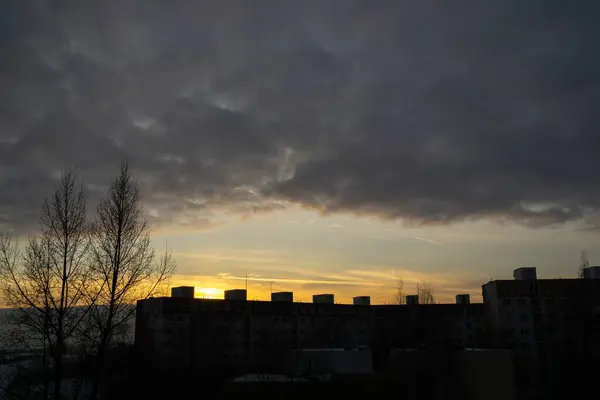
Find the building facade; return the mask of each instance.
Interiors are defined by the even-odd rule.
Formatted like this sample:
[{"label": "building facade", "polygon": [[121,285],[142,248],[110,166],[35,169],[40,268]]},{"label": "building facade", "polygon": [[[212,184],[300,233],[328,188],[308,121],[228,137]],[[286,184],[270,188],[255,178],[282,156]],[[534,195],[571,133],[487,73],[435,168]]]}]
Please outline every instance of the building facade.
[{"label": "building facade", "polygon": [[[462,347],[479,347],[482,343],[484,324],[484,304],[402,305],[350,305],[325,302],[303,303],[276,301],[258,301],[199,299],[179,297],[164,297],[138,301],[136,321],[136,345],[149,362],[163,368],[243,370],[264,371],[279,370],[285,362],[286,353],[293,349],[360,348],[367,347],[386,355],[390,348],[417,347],[455,348]],[[382,366],[386,363],[384,355],[381,359]]]},{"label": "building facade", "polygon": [[488,331],[493,333],[492,346],[513,350],[517,375],[517,384],[525,393],[527,398],[546,398],[562,391],[572,394],[572,375],[581,373],[579,367],[600,355],[600,279],[596,279],[590,272],[585,279],[537,279],[535,267],[515,269],[514,280],[501,280],[488,282],[482,286]]}]

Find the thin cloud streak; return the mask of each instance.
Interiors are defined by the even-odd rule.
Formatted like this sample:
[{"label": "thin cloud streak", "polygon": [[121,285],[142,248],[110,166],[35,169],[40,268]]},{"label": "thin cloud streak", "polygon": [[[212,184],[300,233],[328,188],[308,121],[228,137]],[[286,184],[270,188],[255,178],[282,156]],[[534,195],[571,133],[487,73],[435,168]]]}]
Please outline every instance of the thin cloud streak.
[{"label": "thin cloud streak", "polygon": [[269,264],[286,262],[288,261],[284,259],[274,258],[266,258],[251,256],[246,256],[224,255],[216,253],[185,253],[177,252],[172,254],[177,257],[207,260],[205,261],[211,262],[236,261],[244,263],[250,263]]},{"label": "thin cloud streak", "polygon": [[294,284],[322,284],[334,286],[338,285],[373,286],[381,286],[381,284],[375,282],[351,280],[345,281],[310,279],[277,278],[277,277],[270,278],[266,277],[258,277],[249,275],[248,277],[244,276],[237,276],[227,273],[221,273],[217,275],[222,279],[230,280],[263,282],[293,283]]},{"label": "thin cloud streak", "polygon": [[413,238],[417,240],[421,241],[435,245],[443,247],[448,248],[449,246],[439,242],[429,239],[418,236],[410,236]]}]

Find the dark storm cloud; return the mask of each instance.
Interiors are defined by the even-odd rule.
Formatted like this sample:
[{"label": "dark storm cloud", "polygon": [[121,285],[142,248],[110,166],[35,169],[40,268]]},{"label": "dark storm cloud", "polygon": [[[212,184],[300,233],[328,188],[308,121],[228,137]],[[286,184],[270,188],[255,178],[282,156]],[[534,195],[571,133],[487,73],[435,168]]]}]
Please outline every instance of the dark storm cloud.
[{"label": "dark storm cloud", "polygon": [[600,94],[600,60],[597,47],[596,3],[497,1],[493,2],[309,1],[186,1],[3,2],[0,16],[0,224],[26,224],[35,215],[42,198],[63,164],[74,163],[89,184],[93,195],[107,183],[123,157],[128,155],[143,186],[152,216],[162,221],[191,225],[207,223],[230,211],[245,214],[280,207],[288,200],[327,212],[345,211],[432,223],[442,223],[471,218],[503,218],[538,226],[595,216],[600,204],[599,114],[596,110]]}]

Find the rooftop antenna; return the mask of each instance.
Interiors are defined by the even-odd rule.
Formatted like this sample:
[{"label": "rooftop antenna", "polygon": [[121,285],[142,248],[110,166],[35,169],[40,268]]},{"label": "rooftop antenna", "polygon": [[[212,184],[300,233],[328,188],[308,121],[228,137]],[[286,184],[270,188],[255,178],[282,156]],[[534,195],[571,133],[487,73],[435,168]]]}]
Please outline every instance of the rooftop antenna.
[{"label": "rooftop antenna", "polygon": [[248,286],[248,278],[247,269],[245,269],[245,288],[247,294]]}]

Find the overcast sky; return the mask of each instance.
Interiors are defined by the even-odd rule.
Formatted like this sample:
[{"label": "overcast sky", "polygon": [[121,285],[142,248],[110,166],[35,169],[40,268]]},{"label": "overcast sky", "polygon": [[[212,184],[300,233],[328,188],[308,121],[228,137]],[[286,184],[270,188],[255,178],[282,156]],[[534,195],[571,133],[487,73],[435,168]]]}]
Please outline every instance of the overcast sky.
[{"label": "overcast sky", "polygon": [[353,295],[371,295],[379,302],[391,301],[394,281],[403,276],[410,291],[418,281],[430,281],[443,301],[460,292],[480,294],[480,285],[491,278],[509,278],[514,267],[535,264],[541,277],[575,276],[580,250],[588,249],[592,264],[600,262],[600,111],[599,3],[594,1],[380,1],[376,0],[284,1],[42,1],[10,0],[0,4],[0,226],[23,235],[35,232],[40,204],[65,163],[73,164],[86,182],[91,205],[99,197],[124,157],[128,157],[142,188],[158,246],[167,239],[181,265],[175,283],[190,283],[202,289],[199,295],[220,296],[222,289],[242,286],[247,270],[251,298],[265,298],[270,290],[294,290],[300,299],[309,300],[309,293],[332,292],[345,302]]}]

